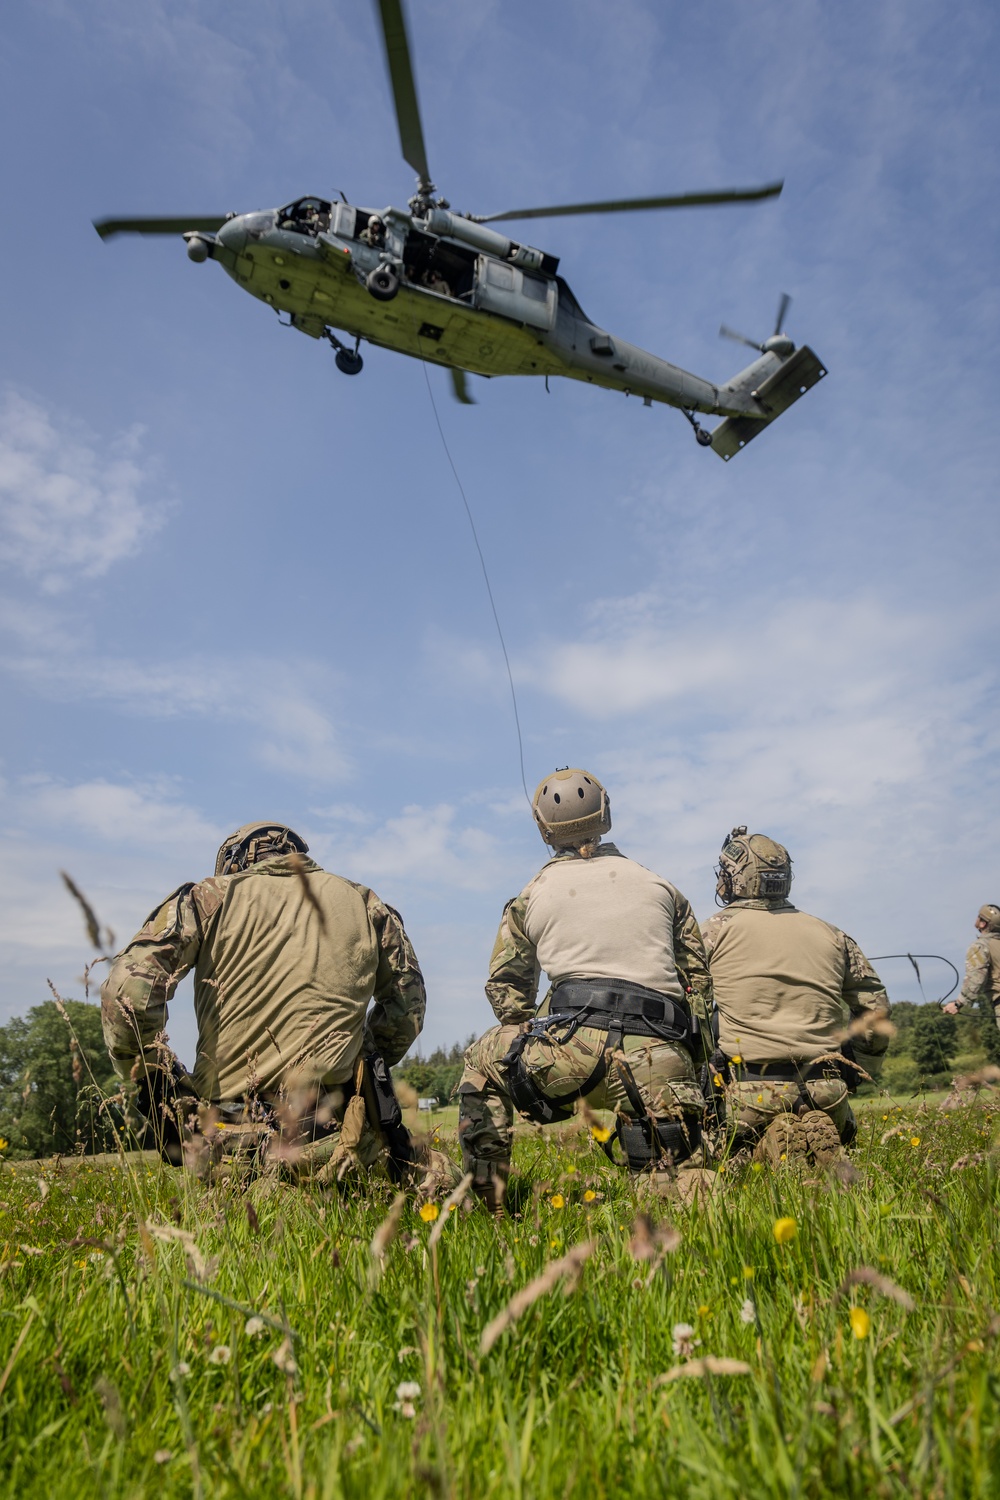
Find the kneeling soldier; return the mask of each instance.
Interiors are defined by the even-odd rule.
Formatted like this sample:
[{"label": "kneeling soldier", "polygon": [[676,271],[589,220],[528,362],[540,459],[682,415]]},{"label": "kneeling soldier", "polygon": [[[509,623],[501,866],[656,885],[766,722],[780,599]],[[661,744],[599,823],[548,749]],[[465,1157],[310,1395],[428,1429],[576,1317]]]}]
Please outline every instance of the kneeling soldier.
[{"label": "kneeling soldier", "polygon": [[[234,1127],[225,1140],[268,1140],[280,1126],[277,1156],[300,1170],[340,1174],[349,1166],[371,1166],[387,1146],[390,1170],[398,1177],[409,1163],[409,1144],[387,1068],[400,1060],[421,1030],[426,1003],[423,979],[400,916],[367,888],[323,870],[306,855],[306,843],[286,826],[266,822],[246,825],[228,838],[218,852],[214,877],[182,886],[152,913],[136,937],[116,957],[101,991],[104,1034],[117,1075],[136,1084],[138,1110],[151,1123],[163,1155],[176,1162],[202,1105],[211,1105],[211,1119]],[[194,1070],[188,1074],[160,1039],[176,984],[194,967],[198,1046]]]},{"label": "kneeling soldier", "polygon": [[[793,873],[787,849],[771,839],[739,827],[725,841],[717,870],[717,896],[727,908],[706,921],[704,935],[719,1022],[718,1073],[725,1079],[731,1141],[735,1150],[756,1146],[759,1159],[811,1156],[821,1163],[836,1160],[857,1132],[849,1097],[863,1074],[878,1076],[889,1033],[877,1023],[888,1014],[888,1000],[882,983],[856,943],[839,929],[794,907],[787,899]],[[869,1020],[849,1042],[842,1041],[850,1017]]]},{"label": "kneeling soldier", "polygon": [[[565,769],[542,781],[532,802],[535,821],[554,854],[525,889],[504,908],[485,992],[501,1024],[468,1047],[460,1090],[459,1132],[465,1170],[473,1173],[475,1192],[497,1209],[509,1172],[514,1108],[533,1122],[552,1123],[570,1118],[577,1098],[616,1112],[615,1132],[632,1172],[688,1161],[700,1146],[703,1102],[692,1057],[700,1018],[708,1017],[712,997],[700,931],[688,901],[668,882],[600,841],[611,826],[610,803],[603,785],[585,771]],[[539,971],[546,972],[552,986],[536,1014]]]}]

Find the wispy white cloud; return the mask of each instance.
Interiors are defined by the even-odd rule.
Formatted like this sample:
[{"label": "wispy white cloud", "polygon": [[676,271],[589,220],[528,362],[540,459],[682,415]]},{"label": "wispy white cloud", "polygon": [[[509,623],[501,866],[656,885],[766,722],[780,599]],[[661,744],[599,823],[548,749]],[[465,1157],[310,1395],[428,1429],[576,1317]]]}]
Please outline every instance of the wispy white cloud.
[{"label": "wispy white cloud", "polygon": [[164,505],[140,499],[140,492],[149,479],[149,466],[140,460],[141,429],[135,428],[104,444],[64,415],[56,416],[35,401],[9,389],[0,410],[0,560],[51,594],[65,589],[73,579],[97,579],[123,559],[134,554],[164,520]]}]

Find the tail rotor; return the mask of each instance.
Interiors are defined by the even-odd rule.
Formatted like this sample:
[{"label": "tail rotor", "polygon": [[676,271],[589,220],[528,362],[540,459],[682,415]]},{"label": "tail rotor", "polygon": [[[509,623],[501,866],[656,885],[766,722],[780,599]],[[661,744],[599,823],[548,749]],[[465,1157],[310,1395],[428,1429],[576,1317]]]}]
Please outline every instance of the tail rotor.
[{"label": "tail rotor", "polygon": [[763,354],[772,353],[783,359],[790,357],[795,351],[795,344],[783,331],[784,322],[792,300],[790,294],[784,293],[780,297],[774,331],[765,341],[757,342],[723,324],[720,328],[720,336],[745,345],[758,351]]}]

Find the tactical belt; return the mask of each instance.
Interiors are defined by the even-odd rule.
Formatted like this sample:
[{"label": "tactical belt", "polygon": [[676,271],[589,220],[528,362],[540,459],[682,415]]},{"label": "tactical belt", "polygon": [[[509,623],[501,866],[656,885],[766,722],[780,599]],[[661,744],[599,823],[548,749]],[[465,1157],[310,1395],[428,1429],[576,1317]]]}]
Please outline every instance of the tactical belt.
[{"label": "tactical belt", "polygon": [[690,1049],[697,1033],[697,1027],[688,1010],[673,998],[631,982],[603,979],[577,979],[564,981],[555,988],[550,999],[550,1015],[571,1020],[574,1025],[619,1032],[624,1036],[639,1035],[682,1044]]},{"label": "tactical belt", "polygon": [[738,1076],[766,1081],[803,1083],[825,1078],[837,1077],[844,1082],[850,1092],[854,1092],[858,1086],[859,1076],[853,1069],[833,1059],[814,1064],[799,1064],[786,1059],[751,1063],[744,1061],[735,1065]]}]

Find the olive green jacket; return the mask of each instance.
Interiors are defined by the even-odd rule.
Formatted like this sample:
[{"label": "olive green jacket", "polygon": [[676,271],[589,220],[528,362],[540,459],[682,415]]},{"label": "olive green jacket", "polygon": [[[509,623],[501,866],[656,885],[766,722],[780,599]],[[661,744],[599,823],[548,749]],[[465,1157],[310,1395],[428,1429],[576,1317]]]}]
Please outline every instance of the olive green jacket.
[{"label": "olive green jacket", "polygon": [[198,1050],[191,1081],[200,1098],[231,1101],[255,1093],[267,1098],[290,1086],[346,1082],[361,1049],[369,1002],[376,1001],[367,1019],[372,1037],[390,1065],[399,1061],[422,1029],[426,998],[422,975],[399,915],[369,889],[322,870],[313,860],[286,854],[236,873],[182,886],[152,913],[136,937],[116,956],[101,992],[104,1034],[115,1069],[122,1078],[133,1076],[140,1057],[150,1064],[164,1061],[163,1043],[156,1040],[166,1024],[168,1003],[181,979],[194,968]]},{"label": "olive green jacket", "polygon": [[964,980],[956,1003],[961,1007],[973,1003],[984,996],[995,1008],[1000,1006],[1000,935],[988,930],[979,934],[967,950]]}]

